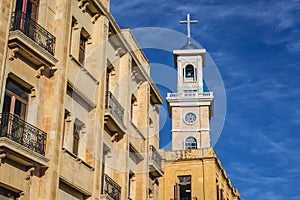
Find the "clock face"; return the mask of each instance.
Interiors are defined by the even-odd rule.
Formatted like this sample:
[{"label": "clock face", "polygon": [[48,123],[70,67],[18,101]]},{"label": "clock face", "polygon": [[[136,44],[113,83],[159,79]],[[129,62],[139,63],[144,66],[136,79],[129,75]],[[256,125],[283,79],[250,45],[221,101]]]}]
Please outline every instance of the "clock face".
[{"label": "clock face", "polygon": [[192,112],[189,112],[185,114],[184,117],[184,122],[188,124],[194,124],[197,120],[197,115],[196,114]]}]

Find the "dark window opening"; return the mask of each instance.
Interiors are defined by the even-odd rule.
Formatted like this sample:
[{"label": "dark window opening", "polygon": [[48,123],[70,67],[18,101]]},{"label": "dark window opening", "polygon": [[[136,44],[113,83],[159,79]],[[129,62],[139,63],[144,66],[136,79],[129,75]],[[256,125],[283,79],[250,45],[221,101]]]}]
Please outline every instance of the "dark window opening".
[{"label": "dark window opening", "polygon": [[74,124],[73,131],[73,154],[74,154],[78,156],[79,145],[80,137],[80,127],[77,126],[79,125]]},{"label": "dark window opening", "polygon": [[30,90],[24,87],[18,83],[11,79],[8,79],[6,85],[4,101],[2,113],[9,113],[14,115],[25,121],[26,119],[28,103],[29,96]]},{"label": "dark window opening", "polygon": [[130,118],[132,122],[136,125],[137,119],[137,107],[138,109],[137,104],[137,99],[133,94],[131,97],[131,103],[130,114]]},{"label": "dark window opening", "polygon": [[129,172],[128,187],[128,193],[129,199],[132,199],[133,197],[134,188],[133,187],[133,183],[135,178],[135,174],[131,171]]},{"label": "dark window opening", "polygon": [[179,176],[178,179],[179,179],[178,188],[179,191],[178,192],[179,194],[178,195],[180,199],[181,200],[190,200],[191,198],[191,176]]},{"label": "dark window opening", "polygon": [[26,19],[27,17],[30,18],[32,20],[37,22],[38,18],[39,0],[26,0],[28,1],[21,0],[17,0],[15,10],[17,12],[22,12],[26,14]]},{"label": "dark window opening", "polygon": [[0,199],[3,200],[1,199],[6,200],[6,199],[9,200],[17,200],[20,196],[19,194],[10,190],[0,186]]},{"label": "dark window opening", "polygon": [[80,40],[79,55],[79,61],[82,65],[84,63],[86,54],[86,47],[87,39],[82,33],[80,36]]},{"label": "dark window opening", "polygon": [[185,143],[185,149],[197,149],[197,141],[195,137],[189,136],[191,137],[186,138]]},{"label": "dark window opening", "polygon": [[191,80],[195,81],[196,80],[195,77],[195,70],[194,66],[189,64],[189,66],[188,64],[185,68],[185,79]]}]

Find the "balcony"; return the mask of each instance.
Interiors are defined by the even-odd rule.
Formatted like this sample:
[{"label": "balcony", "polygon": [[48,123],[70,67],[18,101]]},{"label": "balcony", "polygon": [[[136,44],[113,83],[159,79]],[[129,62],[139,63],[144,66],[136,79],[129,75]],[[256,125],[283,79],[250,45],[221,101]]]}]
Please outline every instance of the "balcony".
[{"label": "balcony", "polygon": [[170,118],[172,115],[172,111],[171,107],[175,107],[192,106],[209,106],[209,115],[211,118],[214,114],[214,97],[213,92],[195,92],[191,91],[193,92],[172,93],[167,93],[167,95],[166,99],[168,103],[168,109]]},{"label": "balcony", "polygon": [[206,98],[213,98],[213,92],[192,92],[188,93],[167,93],[167,98],[181,98],[179,97],[186,98],[184,97],[188,98],[191,97]]},{"label": "balcony", "polygon": [[116,137],[117,140],[120,140],[123,136],[125,134],[126,128],[124,124],[124,109],[110,91],[109,90],[106,94],[105,103],[105,118],[104,116],[105,121],[105,125],[106,127],[112,135],[112,136]]},{"label": "balcony", "polygon": [[35,164],[45,166],[48,161],[45,157],[46,140],[47,136],[45,132],[24,121],[16,116],[8,113],[2,113],[0,116],[0,152],[10,159],[18,162],[26,166],[31,166]]},{"label": "balcony", "polygon": [[[181,197],[180,200],[192,200],[197,200],[197,197]],[[178,198],[172,198],[169,200],[179,200]]]},{"label": "balcony", "polygon": [[159,177],[163,176],[162,163],[162,158],[158,151],[156,149],[153,145],[150,145],[150,150],[149,154],[150,158],[149,163],[149,172],[151,175],[152,176],[156,178]]},{"label": "balcony", "polygon": [[103,181],[102,192],[101,199],[114,200],[120,200],[121,198],[121,187],[112,179],[107,175],[105,173],[103,176]]},{"label": "balcony", "polygon": [[12,13],[11,23],[10,28],[9,41],[8,45],[12,51],[8,59],[13,60],[16,58],[22,58],[30,62],[38,68],[42,66],[46,67],[44,72],[51,73],[52,68],[58,61],[54,58],[54,54],[55,44],[56,38],[45,29],[27,15],[20,11]]}]

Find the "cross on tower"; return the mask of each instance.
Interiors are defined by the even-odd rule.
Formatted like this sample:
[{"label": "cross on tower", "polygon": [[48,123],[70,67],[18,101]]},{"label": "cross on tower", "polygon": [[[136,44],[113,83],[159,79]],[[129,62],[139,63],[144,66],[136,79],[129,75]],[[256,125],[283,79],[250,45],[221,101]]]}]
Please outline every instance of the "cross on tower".
[{"label": "cross on tower", "polygon": [[187,14],[187,20],[185,21],[179,21],[180,24],[187,24],[187,32],[188,38],[187,38],[189,43],[191,43],[191,37],[190,28],[190,24],[194,24],[198,23],[198,20],[191,20],[190,18],[190,14]]}]

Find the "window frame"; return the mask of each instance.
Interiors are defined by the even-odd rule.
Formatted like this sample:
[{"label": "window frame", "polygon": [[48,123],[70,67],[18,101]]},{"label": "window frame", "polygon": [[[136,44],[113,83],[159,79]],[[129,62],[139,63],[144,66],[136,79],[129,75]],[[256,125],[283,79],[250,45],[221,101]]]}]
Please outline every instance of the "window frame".
[{"label": "window frame", "polygon": [[73,131],[73,138],[72,153],[77,156],[78,156],[79,152],[80,135],[80,129],[79,129],[77,124],[75,123],[74,122]]},{"label": "window frame", "polygon": [[[191,64],[187,64],[183,69],[183,81],[186,82],[196,82],[197,80],[197,70],[195,66]],[[192,76],[188,77],[187,76],[187,68],[191,68],[190,67],[193,69],[188,69],[192,71]]]},{"label": "window frame", "polygon": [[86,54],[86,48],[88,39],[84,34],[82,30],[80,34],[79,48],[79,52],[78,59],[79,63],[83,64],[85,62]]},{"label": "window frame", "polygon": [[[4,98],[6,95],[11,97],[10,103],[10,107],[8,109],[10,114],[15,115],[15,111],[16,101],[17,99],[19,101],[25,105],[25,111],[24,116],[17,116],[19,117],[25,121],[27,120],[29,103],[29,96],[30,94],[29,89],[26,88],[21,84],[17,82],[10,78],[8,78],[6,82]],[[9,89],[10,88],[7,88],[8,83],[10,83],[17,87],[18,89],[22,90],[22,92],[26,93],[27,97],[27,99],[25,99]],[[5,102],[5,97],[4,100],[4,104],[3,102],[2,112],[4,112]],[[23,117],[25,118],[22,118]]]},{"label": "window frame", "polygon": [[[185,150],[192,149],[197,149],[198,147],[198,141],[196,137],[192,136],[187,136],[189,137],[185,138],[184,143],[184,148]],[[190,139],[193,138],[194,140],[194,142],[191,142],[187,143],[187,140]],[[187,148],[190,147],[192,148]],[[193,145],[194,144],[196,145]],[[193,148],[194,147],[196,148]]]}]

